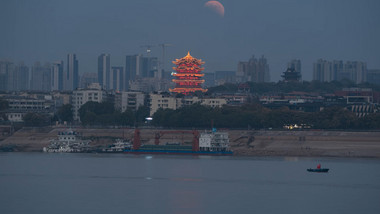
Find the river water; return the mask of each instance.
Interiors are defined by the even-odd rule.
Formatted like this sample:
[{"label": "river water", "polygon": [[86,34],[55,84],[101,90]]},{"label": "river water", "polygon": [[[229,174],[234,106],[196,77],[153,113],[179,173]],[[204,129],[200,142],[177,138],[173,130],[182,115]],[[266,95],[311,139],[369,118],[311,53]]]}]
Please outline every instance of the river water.
[{"label": "river water", "polygon": [[[109,154],[57,154],[35,153],[0,153],[0,214],[25,213],[31,214],[52,213],[86,213],[90,214],[127,213],[160,213],[164,214],[211,213],[331,213],[373,213],[380,214],[380,160],[360,159],[308,158],[262,158],[169,156]],[[314,167],[319,163],[331,169],[329,173],[310,173],[305,169]]]}]

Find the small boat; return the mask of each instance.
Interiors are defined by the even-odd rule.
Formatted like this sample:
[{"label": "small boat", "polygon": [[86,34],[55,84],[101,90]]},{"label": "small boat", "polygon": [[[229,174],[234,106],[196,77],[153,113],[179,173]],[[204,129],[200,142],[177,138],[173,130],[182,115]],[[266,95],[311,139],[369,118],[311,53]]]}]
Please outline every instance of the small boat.
[{"label": "small boat", "polygon": [[326,173],[329,171],[329,168],[321,168],[317,169],[319,168],[315,169],[310,168],[306,170],[309,172],[313,172]]},{"label": "small boat", "polygon": [[310,168],[306,170],[309,172],[317,172],[322,173],[326,173],[330,170],[327,168],[321,168],[321,164],[319,164],[318,163],[317,168],[314,169]]}]

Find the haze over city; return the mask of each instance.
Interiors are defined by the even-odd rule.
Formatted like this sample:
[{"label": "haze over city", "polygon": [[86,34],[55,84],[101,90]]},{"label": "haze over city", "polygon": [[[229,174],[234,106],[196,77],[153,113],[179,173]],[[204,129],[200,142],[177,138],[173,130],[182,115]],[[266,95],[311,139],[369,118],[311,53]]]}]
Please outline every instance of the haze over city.
[{"label": "haze over city", "polygon": [[[79,72],[97,72],[97,57],[102,53],[110,53],[112,66],[124,65],[125,56],[146,52],[144,45],[173,44],[166,50],[166,70],[170,69],[172,60],[183,57],[190,50],[192,55],[205,61],[205,72],[212,72],[220,70],[236,70],[238,61],[247,61],[253,54],[257,57],[264,55],[268,60],[272,81],[278,81],[282,72],[286,70],[287,63],[293,59],[300,59],[302,63],[302,77],[306,80],[312,80],[313,64],[320,58],[328,60],[356,60],[366,62],[368,68],[380,68],[380,13],[380,2],[375,0],[358,1],[336,0],[332,1],[324,0],[309,1],[301,0],[284,1],[244,0],[238,2],[230,0],[219,1],[224,5],[224,17],[203,5],[208,1],[202,0],[187,1],[183,0],[107,1],[19,1],[3,0],[0,9],[0,22],[2,29],[0,36],[0,58],[12,60],[16,62],[22,61],[31,66],[35,61],[48,62],[65,59],[68,53],[75,53],[79,61]],[[152,48],[151,56],[161,57],[161,49],[157,46]]]},{"label": "haze over city", "polygon": [[97,214],[112,213],[165,214],[169,213],[226,214],[237,213],[380,214],[380,0],[119,0],[0,0],[0,214],[86,213]]}]

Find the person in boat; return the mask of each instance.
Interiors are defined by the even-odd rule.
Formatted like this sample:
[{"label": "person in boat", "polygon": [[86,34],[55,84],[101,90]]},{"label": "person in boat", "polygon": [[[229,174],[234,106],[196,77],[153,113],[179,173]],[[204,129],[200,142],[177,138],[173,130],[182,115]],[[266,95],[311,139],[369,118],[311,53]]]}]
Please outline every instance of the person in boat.
[{"label": "person in boat", "polygon": [[318,164],[317,167],[317,169],[321,169],[321,164]]}]

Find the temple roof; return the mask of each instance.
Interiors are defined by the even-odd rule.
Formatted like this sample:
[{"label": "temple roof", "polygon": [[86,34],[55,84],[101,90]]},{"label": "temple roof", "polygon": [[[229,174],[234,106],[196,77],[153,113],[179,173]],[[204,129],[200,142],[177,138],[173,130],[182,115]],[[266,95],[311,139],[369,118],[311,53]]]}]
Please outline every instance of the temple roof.
[{"label": "temple roof", "polygon": [[191,56],[189,51],[188,54],[184,57],[180,59],[176,59],[176,60],[172,62],[177,65],[179,64],[186,63],[190,63],[200,65],[205,63],[200,59],[197,59]]}]

